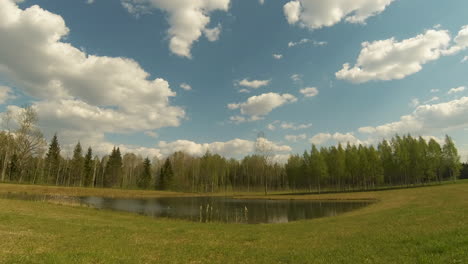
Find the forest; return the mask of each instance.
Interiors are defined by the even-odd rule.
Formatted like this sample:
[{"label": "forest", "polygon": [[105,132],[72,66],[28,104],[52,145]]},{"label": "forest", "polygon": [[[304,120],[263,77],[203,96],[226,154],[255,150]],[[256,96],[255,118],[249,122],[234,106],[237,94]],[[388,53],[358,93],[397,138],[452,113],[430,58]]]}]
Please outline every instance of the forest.
[{"label": "forest", "polygon": [[[382,187],[419,185],[455,179],[468,175],[467,165],[461,163],[456,146],[449,136],[445,136],[445,142],[441,145],[433,138],[427,140],[422,137],[403,136],[395,135],[392,139],[382,141],[375,146],[353,145],[349,144],[318,148],[314,145],[301,155],[291,155],[286,164],[273,163],[272,152],[261,148],[253,154],[240,159],[230,159],[208,152],[199,158],[182,152],[176,152],[164,159],[145,157],[132,153],[123,153],[115,146],[110,154],[100,157],[94,154],[91,146],[85,148],[78,142],[74,148],[73,154],[69,157],[62,155],[57,133],[48,144],[37,125],[38,120],[37,113],[30,107],[26,107],[19,115],[15,116],[8,112],[3,117],[5,129],[0,132],[0,158],[1,182],[10,182],[67,186],[168,190],[198,192],[241,191],[277,191],[282,190],[315,192],[334,191],[366,190]],[[15,130],[9,128],[9,123],[15,123]]]}]

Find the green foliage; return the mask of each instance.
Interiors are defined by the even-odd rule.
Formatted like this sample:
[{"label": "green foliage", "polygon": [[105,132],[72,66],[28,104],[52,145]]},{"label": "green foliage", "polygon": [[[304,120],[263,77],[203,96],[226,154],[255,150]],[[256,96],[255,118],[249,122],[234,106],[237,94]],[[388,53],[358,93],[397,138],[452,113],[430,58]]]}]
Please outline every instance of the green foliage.
[{"label": "green foliage", "polygon": [[61,158],[60,153],[60,146],[58,142],[57,134],[55,133],[53,137],[49,146],[48,152],[46,154],[45,160],[46,168],[45,166],[46,174],[46,181],[50,184],[55,184],[57,183],[57,179],[59,176],[59,170]]},{"label": "green foliage", "polygon": [[114,147],[108,160],[106,164],[105,169],[103,183],[103,187],[121,187],[122,173],[122,157],[120,151],[120,149]]},{"label": "green foliage", "polygon": [[171,162],[169,158],[167,158],[163,166],[160,170],[160,172],[156,185],[156,189],[159,190],[165,190],[170,189],[172,182],[172,181],[174,174],[172,167]]},{"label": "green foliage", "polygon": [[92,186],[93,174],[93,158],[92,149],[93,148],[89,147],[86,154],[84,158],[83,167],[83,185],[86,186]]},{"label": "green foliage", "polygon": [[[301,155],[291,155],[285,165],[273,162],[270,156],[261,154],[249,155],[240,160],[226,158],[208,151],[201,157],[192,156],[186,153],[178,151],[161,161],[157,157],[151,161],[133,153],[126,153],[122,156],[119,148],[114,147],[110,155],[92,158],[93,154],[90,146],[87,151],[85,157],[80,142],[76,145],[71,159],[61,157],[59,143],[56,134],[52,139],[45,157],[32,150],[26,154],[18,148],[17,138],[0,131],[0,163],[3,181],[53,184],[67,186],[81,186],[146,189],[152,187],[161,190],[173,190],[199,192],[240,191],[262,191],[294,190],[308,191],[312,192],[358,190],[394,186],[406,186],[427,184],[436,181],[455,180],[460,176],[461,164],[457,149],[452,139],[447,135],[442,148],[435,139],[414,138],[410,135],[396,136],[389,140],[384,140],[375,146],[352,145],[347,144],[345,148],[341,145],[318,148],[314,145]],[[22,142],[38,142],[40,148],[41,137],[33,138],[35,129],[27,129],[36,119],[25,114],[23,128],[27,133],[23,133]]]},{"label": "green foliage", "polygon": [[71,169],[70,184],[68,185],[77,186],[81,186],[83,185],[82,180],[82,178],[84,170],[84,161],[81,144],[78,142],[74,149],[73,156],[71,163]]},{"label": "green foliage", "polygon": [[352,146],[348,144],[344,150],[341,145],[318,149],[313,145],[310,154],[306,151],[302,157],[295,155],[290,157],[285,167],[290,188],[306,189],[310,190],[314,189],[319,192],[324,188],[335,190],[360,189],[371,189],[380,186],[406,185],[423,184],[436,181],[455,179],[459,176],[461,165],[457,150],[451,138],[447,136],[443,148],[432,138],[428,142],[422,137],[417,138],[407,135],[401,137],[397,135],[389,141],[385,140],[379,143],[377,149],[372,146]]},{"label": "green foliage", "polygon": [[138,187],[142,189],[148,189],[150,185],[151,177],[151,163],[148,157],[143,162],[143,169],[140,175],[139,176],[137,183]]}]

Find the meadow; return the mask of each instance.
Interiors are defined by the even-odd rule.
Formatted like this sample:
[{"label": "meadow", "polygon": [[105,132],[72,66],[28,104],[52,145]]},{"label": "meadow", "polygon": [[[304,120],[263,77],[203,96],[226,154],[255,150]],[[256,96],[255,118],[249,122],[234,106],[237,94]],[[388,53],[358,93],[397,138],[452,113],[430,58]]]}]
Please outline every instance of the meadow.
[{"label": "meadow", "polygon": [[[270,199],[373,199],[378,202],[364,208],[337,216],[279,224],[259,224],[251,225],[241,224],[201,223],[170,219],[154,218],[127,213],[56,204],[45,202],[0,199],[0,263],[468,263],[468,181],[461,180],[454,183],[417,188],[351,193],[295,195],[273,194],[266,197]],[[15,192],[68,195],[95,195],[111,197],[151,197],[193,195],[188,193],[81,188],[52,187],[32,185],[0,184],[0,193]],[[265,195],[240,193],[231,195],[246,198],[265,198]]]}]

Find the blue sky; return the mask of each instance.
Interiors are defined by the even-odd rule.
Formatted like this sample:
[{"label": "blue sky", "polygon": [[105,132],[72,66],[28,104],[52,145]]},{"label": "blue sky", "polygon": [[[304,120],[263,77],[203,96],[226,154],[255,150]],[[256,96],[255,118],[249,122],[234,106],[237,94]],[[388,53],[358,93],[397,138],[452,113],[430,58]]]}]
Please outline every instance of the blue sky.
[{"label": "blue sky", "polygon": [[[18,111],[23,104],[31,104],[38,110],[41,126],[48,139],[55,131],[64,146],[72,145],[79,140],[103,153],[116,144],[125,150],[162,157],[177,149],[197,155],[209,150],[228,156],[239,157],[251,153],[257,132],[263,130],[279,160],[310,148],[310,144],[327,145],[343,142],[371,144],[385,137],[406,133],[442,139],[445,133],[452,135],[465,160],[468,148],[468,99],[467,95],[468,39],[467,1],[375,0],[356,1],[330,0],[241,1],[237,0],[124,0],[118,1],[0,0],[0,69],[0,97],[3,110]],[[181,89],[181,84],[189,84],[190,90]]]}]

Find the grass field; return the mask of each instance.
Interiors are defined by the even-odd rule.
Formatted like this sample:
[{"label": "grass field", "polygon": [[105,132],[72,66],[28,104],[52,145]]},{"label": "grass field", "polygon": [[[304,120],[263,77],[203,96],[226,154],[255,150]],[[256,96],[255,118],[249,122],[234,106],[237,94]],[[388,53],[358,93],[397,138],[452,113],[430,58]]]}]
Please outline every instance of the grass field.
[{"label": "grass field", "polygon": [[[40,202],[0,199],[0,263],[468,263],[468,181],[460,181],[455,184],[374,192],[298,196],[294,195],[280,197],[295,199],[376,199],[380,201],[362,209],[334,217],[301,221],[285,224],[269,224],[249,225],[239,224],[195,223],[179,220],[157,219],[125,213],[105,211]],[[100,195],[106,191],[108,196],[131,197],[151,197],[173,195],[177,193],[70,188],[0,184],[0,192],[19,190],[26,192],[83,195]],[[279,198],[273,195],[268,198]],[[256,194],[249,197],[256,198]]]}]

